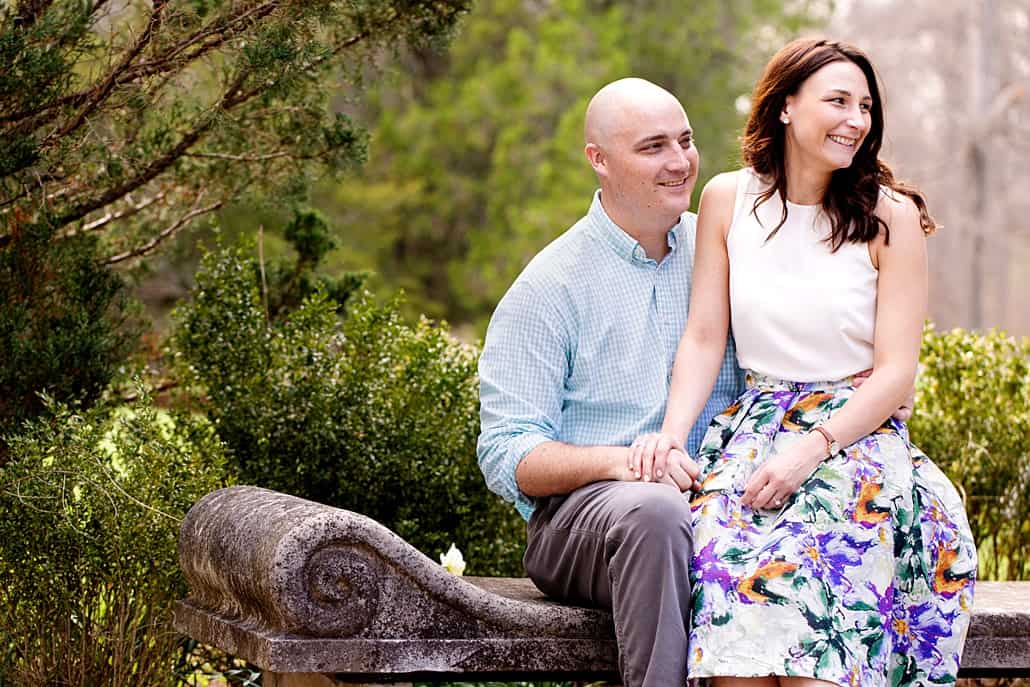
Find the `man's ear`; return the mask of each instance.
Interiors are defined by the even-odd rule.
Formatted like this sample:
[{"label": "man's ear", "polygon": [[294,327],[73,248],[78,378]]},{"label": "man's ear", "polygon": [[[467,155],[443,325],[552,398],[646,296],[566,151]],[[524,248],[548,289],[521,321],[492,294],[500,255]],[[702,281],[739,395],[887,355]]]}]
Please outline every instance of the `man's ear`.
[{"label": "man's ear", "polygon": [[594,143],[588,143],[585,147],[584,152],[591,166],[598,175],[603,175],[606,171],[607,162],[605,152],[601,147]]}]

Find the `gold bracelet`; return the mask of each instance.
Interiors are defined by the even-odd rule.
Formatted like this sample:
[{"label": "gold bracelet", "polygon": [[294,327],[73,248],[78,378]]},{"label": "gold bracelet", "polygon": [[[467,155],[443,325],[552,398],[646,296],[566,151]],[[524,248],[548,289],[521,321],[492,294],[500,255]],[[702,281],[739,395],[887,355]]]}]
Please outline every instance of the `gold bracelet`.
[{"label": "gold bracelet", "polygon": [[840,453],[841,449],[840,445],[830,432],[823,426],[818,425],[813,427],[813,431],[818,432],[826,440],[828,452],[828,457],[832,457]]}]

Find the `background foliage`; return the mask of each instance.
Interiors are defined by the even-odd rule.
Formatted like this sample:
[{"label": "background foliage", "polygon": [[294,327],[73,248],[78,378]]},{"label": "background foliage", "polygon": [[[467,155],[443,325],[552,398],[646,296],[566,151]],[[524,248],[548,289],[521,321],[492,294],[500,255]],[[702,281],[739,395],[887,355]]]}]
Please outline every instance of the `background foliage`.
[{"label": "background foliage", "polygon": [[179,521],[195,500],[224,483],[222,450],[208,423],[186,416],[159,414],[146,396],[129,411],[115,412],[100,406],[84,412],[73,406],[49,403],[49,419],[27,424],[19,435],[9,438],[12,459],[0,471],[0,683],[18,685],[115,686],[176,685],[188,667],[180,638],[167,625],[172,603],[186,592],[178,567],[177,542]]},{"label": "background foliage", "polygon": [[470,563],[469,574],[520,574],[525,527],[515,510],[488,493],[476,462],[475,443],[479,428],[475,348],[452,339],[445,328],[423,319],[412,327],[403,322],[395,302],[377,306],[366,292],[349,302],[343,320],[337,315],[341,305],[320,290],[278,320],[269,321],[262,306],[259,262],[235,248],[206,256],[197,275],[194,298],[176,313],[177,326],[172,341],[186,380],[207,393],[204,409],[230,450],[230,459],[239,480],[364,513],[382,522],[432,558],[456,541]]},{"label": "background foliage", "polygon": [[[24,420],[38,415],[45,410],[39,392],[47,392],[66,401],[73,398],[88,404],[96,400],[138,344],[141,327],[138,311],[129,301],[122,276],[96,263],[96,237],[77,236],[53,245],[47,232],[36,229],[23,235],[16,245],[0,252],[0,352],[0,435],[10,432]],[[4,441],[0,438],[0,465],[5,461]]]},{"label": "background foliage", "polygon": [[671,0],[634,0],[630,2],[493,0],[479,3],[465,20],[446,53],[410,51],[388,70],[390,77],[369,89],[353,117],[368,124],[373,143],[369,161],[347,184],[322,187],[314,201],[340,229],[341,263],[352,268],[373,267],[384,287],[406,289],[416,310],[482,331],[497,301],[528,259],[585,213],[597,184],[583,154],[583,117],[589,97],[604,83],[630,74],[651,79],[683,99],[703,158],[701,183],[736,160],[738,128],[743,124],[736,100],[748,94],[766,54],[815,18],[811,11],[825,3],[805,1],[794,3],[741,0],[692,2],[689,7]]},{"label": "background foliage", "polygon": [[0,436],[41,410],[34,393],[45,390],[57,399],[94,399],[111,380],[139,333],[125,327],[129,315],[121,271],[138,264],[196,219],[240,199],[273,198],[288,208],[303,199],[316,176],[337,176],[365,159],[367,135],[330,105],[326,83],[353,81],[374,57],[408,44],[424,48],[443,40],[468,5],[468,0],[340,0],[312,3],[299,0],[206,0],[191,2],[130,0],[124,3],[48,0],[0,4],[0,289],[0,351],[8,352],[0,379]]},{"label": "background foliage", "polygon": [[[588,97],[605,81],[632,74],[654,80],[684,100],[703,156],[702,181],[733,164],[746,96],[763,60],[787,39],[826,18],[829,0],[698,0],[480,0],[468,16],[469,0],[223,0],[27,1],[0,3],[0,558],[0,684],[166,684],[183,678],[198,659],[250,679],[252,670],[167,632],[167,604],[184,593],[173,547],[182,511],[204,492],[235,478],[368,513],[434,557],[453,542],[463,548],[473,574],[519,574],[524,529],[514,510],[486,491],[474,462],[476,430],[475,349],[415,313],[448,318],[471,341],[522,264],[584,212],[596,183],[582,157],[581,122]],[[1028,346],[1001,333],[926,332],[913,437],[964,488],[985,577],[1030,575]],[[132,296],[158,285],[174,301],[196,280],[191,302],[179,309],[171,365],[159,357],[164,329],[148,331]],[[138,394],[120,387],[142,354],[172,393],[160,401],[192,412],[167,422],[145,399],[128,415],[96,402],[121,403]],[[259,234],[258,242],[211,254],[194,280],[199,249],[175,238],[207,216],[229,236]],[[386,295],[404,287],[410,298],[377,304],[364,285]],[[162,321],[165,304],[147,313]]]},{"label": "background foliage", "polygon": [[1030,579],[1030,454],[1030,340],[1019,341],[996,330],[983,335],[960,329],[938,333],[931,325],[924,333],[915,410],[909,426],[912,438],[949,476],[964,493],[967,510],[979,550],[980,576],[989,579]]}]

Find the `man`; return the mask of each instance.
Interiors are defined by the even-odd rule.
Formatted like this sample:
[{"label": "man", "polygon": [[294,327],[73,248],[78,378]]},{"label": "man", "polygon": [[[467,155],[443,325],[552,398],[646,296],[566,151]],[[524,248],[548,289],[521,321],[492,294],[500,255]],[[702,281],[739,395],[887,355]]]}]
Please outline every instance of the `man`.
[{"label": "man", "polygon": [[[642,79],[624,79],[605,86],[593,98],[586,113],[586,155],[601,185],[588,214],[532,260],[499,304],[490,324],[480,364],[482,432],[477,453],[490,488],[512,502],[530,522],[525,566],[540,590],[555,597],[612,609],[620,654],[620,670],[626,685],[684,685],[690,596],[688,570],[692,550],[689,503],[680,494],[691,487],[698,468],[683,452],[674,451],[663,475],[634,475],[629,468],[629,443],[640,434],[660,429],[674,354],[686,321],[692,267],[695,216],[687,212],[698,173],[698,156],[687,116],[675,96]],[[710,418],[730,404],[743,388],[731,343],[714,392],[686,445],[693,453]]]}]

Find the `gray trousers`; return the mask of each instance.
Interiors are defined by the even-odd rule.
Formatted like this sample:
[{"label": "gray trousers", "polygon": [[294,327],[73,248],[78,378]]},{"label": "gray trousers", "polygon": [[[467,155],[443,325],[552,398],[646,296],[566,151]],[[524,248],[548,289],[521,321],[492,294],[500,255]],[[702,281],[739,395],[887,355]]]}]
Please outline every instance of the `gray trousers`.
[{"label": "gray trousers", "polygon": [[689,564],[693,549],[689,502],[673,487],[651,483],[608,481],[589,484],[565,496],[540,499],[528,526],[528,541],[524,564],[529,577],[543,593],[558,599],[612,610],[619,653],[619,668],[626,687],[680,687],[685,685],[690,604]]}]

